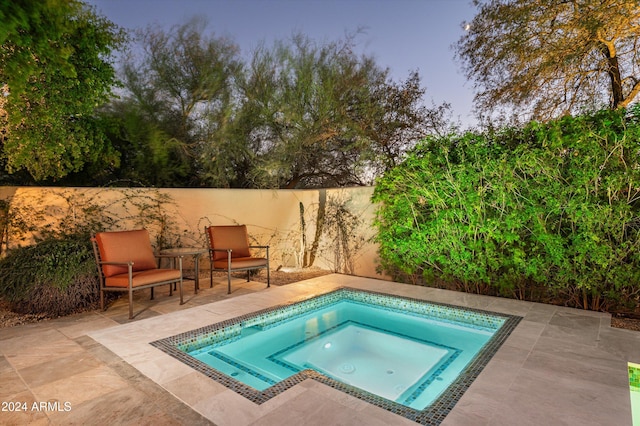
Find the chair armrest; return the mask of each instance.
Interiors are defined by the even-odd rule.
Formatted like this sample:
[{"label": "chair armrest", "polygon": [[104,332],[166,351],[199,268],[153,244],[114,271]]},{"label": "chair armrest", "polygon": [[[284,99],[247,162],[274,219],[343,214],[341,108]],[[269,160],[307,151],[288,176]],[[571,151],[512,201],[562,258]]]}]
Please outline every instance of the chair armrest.
[{"label": "chair armrest", "polygon": [[254,249],[264,249],[266,253],[267,262],[269,262],[269,258],[270,256],[269,252],[270,250],[270,246],[268,245],[256,245],[252,246],[249,246],[249,248]]},{"label": "chair armrest", "polygon": [[212,251],[227,252],[231,252],[233,250],[231,249],[209,249],[210,253]]}]

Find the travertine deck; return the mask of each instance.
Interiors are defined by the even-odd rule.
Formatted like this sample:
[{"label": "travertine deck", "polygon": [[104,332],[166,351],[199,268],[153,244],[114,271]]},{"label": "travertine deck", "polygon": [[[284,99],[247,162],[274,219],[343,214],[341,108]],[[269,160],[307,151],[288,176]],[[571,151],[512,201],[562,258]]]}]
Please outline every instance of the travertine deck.
[{"label": "travertine deck", "polygon": [[263,283],[236,281],[233,295],[226,296],[226,286],[219,283],[212,289],[205,288],[196,296],[186,284],[186,305],[178,306],[176,298],[159,293],[153,302],[143,291],[136,298],[136,320],[128,321],[126,301],[119,301],[105,312],[94,312],[51,321],[0,330],[0,409],[0,424],[168,424],[269,425],[368,425],[413,424],[408,420],[311,380],[307,380],[261,405],[256,405],[150,346],[148,342],[264,308],[326,291],[342,285],[523,316],[523,320],[445,420],[442,425],[631,425],[631,414],[626,361],[640,361],[640,333],[610,328],[608,315],[565,308],[447,291],[342,275],[328,275],[303,282],[267,289]]}]

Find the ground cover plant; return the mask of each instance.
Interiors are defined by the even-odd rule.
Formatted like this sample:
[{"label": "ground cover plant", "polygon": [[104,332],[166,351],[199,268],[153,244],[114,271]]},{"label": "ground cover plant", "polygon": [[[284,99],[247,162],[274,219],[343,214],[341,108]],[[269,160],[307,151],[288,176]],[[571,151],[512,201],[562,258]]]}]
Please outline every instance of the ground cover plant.
[{"label": "ground cover plant", "polygon": [[40,314],[50,317],[56,317],[87,309],[96,308],[99,297],[99,287],[95,263],[88,235],[75,234],[57,238],[49,238],[30,246],[14,249],[8,252],[6,257],[0,259],[0,296],[9,303],[12,310],[19,313]]},{"label": "ground cover plant", "polygon": [[640,108],[628,110],[603,111],[576,117],[565,117],[545,124],[532,122],[520,129],[509,128],[427,139],[417,146],[400,166],[388,172],[377,182],[373,198],[379,205],[376,222],[382,269],[397,278],[430,285],[447,286],[471,292],[558,303],[592,310],[631,311],[637,308],[640,276],[640,219],[639,215],[640,179]]}]

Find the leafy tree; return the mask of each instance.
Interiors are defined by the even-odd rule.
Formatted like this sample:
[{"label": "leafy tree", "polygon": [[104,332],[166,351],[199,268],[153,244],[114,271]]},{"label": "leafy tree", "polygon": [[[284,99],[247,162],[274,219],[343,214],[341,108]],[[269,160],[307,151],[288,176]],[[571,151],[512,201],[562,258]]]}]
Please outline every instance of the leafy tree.
[{"label": "leafy tree", "polygon": [[368,166],[374,176],[380,176],[399,164],[403,159],[407,151],[414,147],[416,142],[428,135],[439,135],[443,136],[453,130],[449,124],[450,105],[446,103],[429,108],[423,104],[423,97],[426,91],[420,84],[420,75],[414,71],[403,83],[397,83],[388,79],[376,83],[369,95],[370,99],[365,108],[358,108],[359,113],[356,119],[360,132],[366,140],[370,141],[370,159]]},{"label": "leafy tree", "polygon": [[429,109],[422,105],[423,90],[418,74],[414,72],[405,82],[395,83],[389,77],[389,70],[380,68],[371,57],[359,57],[353,53],[353,38],[319,45],[301,35],[296,35],[289,41],[277,42],[272,48],[260,47],[246,65],[239,60],[237,46],[228,39],[204,36],[205,21],[195,19],[166,32],[154,26],[138,33],[142,54],[127,57],[122,70],[123,90],[120,100],[114,100],[104,112],[114,125],[111,140],[121,154],[122,167],[112,170],[113,178],[130,179],[157,186],[272,187],[306,187],[360,185],[371,182],[373,176],[393,166],[406,149],[426,134],[442,127],[447,106]]},{"label": "leafy tree", "polygon": [[114,69],[108,61],[111,52],[121,46],[125,39],[124,33],[108,20],[96,14],[94,9],[77,0],[51,0],[40,2],[3,0],[0,4],[0,25],[3,29],[0,39],[2,46],[0,54],[0,83],[5,100],[0,120],[2,131],[2,148],[8,170],[14,172],[25,168],[37,181],[48,178],[59,179],[91,162],[117,163],[117,154],[108,146],[102,127],[93,117],[94,108],[106,101],[116,81]]},{"label": "leafy tree", "polygon": [[457,43],[457,55],[462,61],[467,77],[476,82],[478,109],[494,111],[502,107],[525,108],[523,115],[545,120],[565,114],[577,113],[585,109],[598,109],[607,105],[612,109],[630,106],[640,91],[640,51],[637,46],[640,41],[640,2],[633,0],[473,0],[479,12],[470,23],[464,24],[467,31]]},{"label": "leafy tree", "polygon": [[356,58],[335,42],[319,47],[303,36],[295,36],[290,44],[279,41],[272,50],[263,48],[256,51],[247,81],[243,86],[244,103],[239,119],[246,122],[242,127],[243,132],[239,137],[248,140],[255,155],[253,159],[254,166],[249,177],[252,185],[260,187],[264,186],[293,188],[299,186],[317,186],[321,181],[335,185],[361,184],[354,169],[358,165],[355,133],[352,122],[347,114],[348,110],[367,88],[369,80],[380,70],[372,67],[366,68],[360,65]]},{"label": "leafy tree", "polygon": [[247,186],[292,188],[305,187],[360,185],[368,183],[375,172],[391,166],[407,147],[426,134],[426,109],[421,104],[423,92],[416,72],[404,84],[395,84],[388,78],[389,70],[380,68],[371,57],[358,57],[353,51],[353,38],[318,45],[302,35],[296,35],[288,42],[277,42],[271,50],[264,47],[257,50],[240,85],[243,103],[237,118],[236,137],[247,142],[250,167]]},{"label": "leafy tree", "polygon": [[139,179],[148,184],[160,186],[172,186],[197,185],[199,181],[198,170],[199,165],[213,135],[224,130],[226,118],[233,101],[233,77],[241,66],[237,59],[238,47],[226,38],[207,37],[203,35],[206,24],[205,20],[194,19],[167,31],[157,27],[149,27],[137,33],[142,55],[131,54],[126,58],[122,68],[124,91],[120,99],[111,103],[106,115],[114,119],[118,130],[114,135],[115,141],[123,156],[123,166],[119,172],[120,177]]}]

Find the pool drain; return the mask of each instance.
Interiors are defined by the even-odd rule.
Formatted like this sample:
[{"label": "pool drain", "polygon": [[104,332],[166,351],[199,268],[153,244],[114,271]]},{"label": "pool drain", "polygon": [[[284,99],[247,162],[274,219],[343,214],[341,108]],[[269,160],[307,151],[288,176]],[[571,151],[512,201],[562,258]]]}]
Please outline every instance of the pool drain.
[{"label": "pool drain", "polygon": [[391,375],[395,373],[395,372],[396,371],[390,369],[385,372],[389,375]]},{"label": "pool drain", "polygon": [[355,371],[355,367],[353,364],[349,363],[343,363],[339,368],[342,373],[349,374],[353,373]]}]

